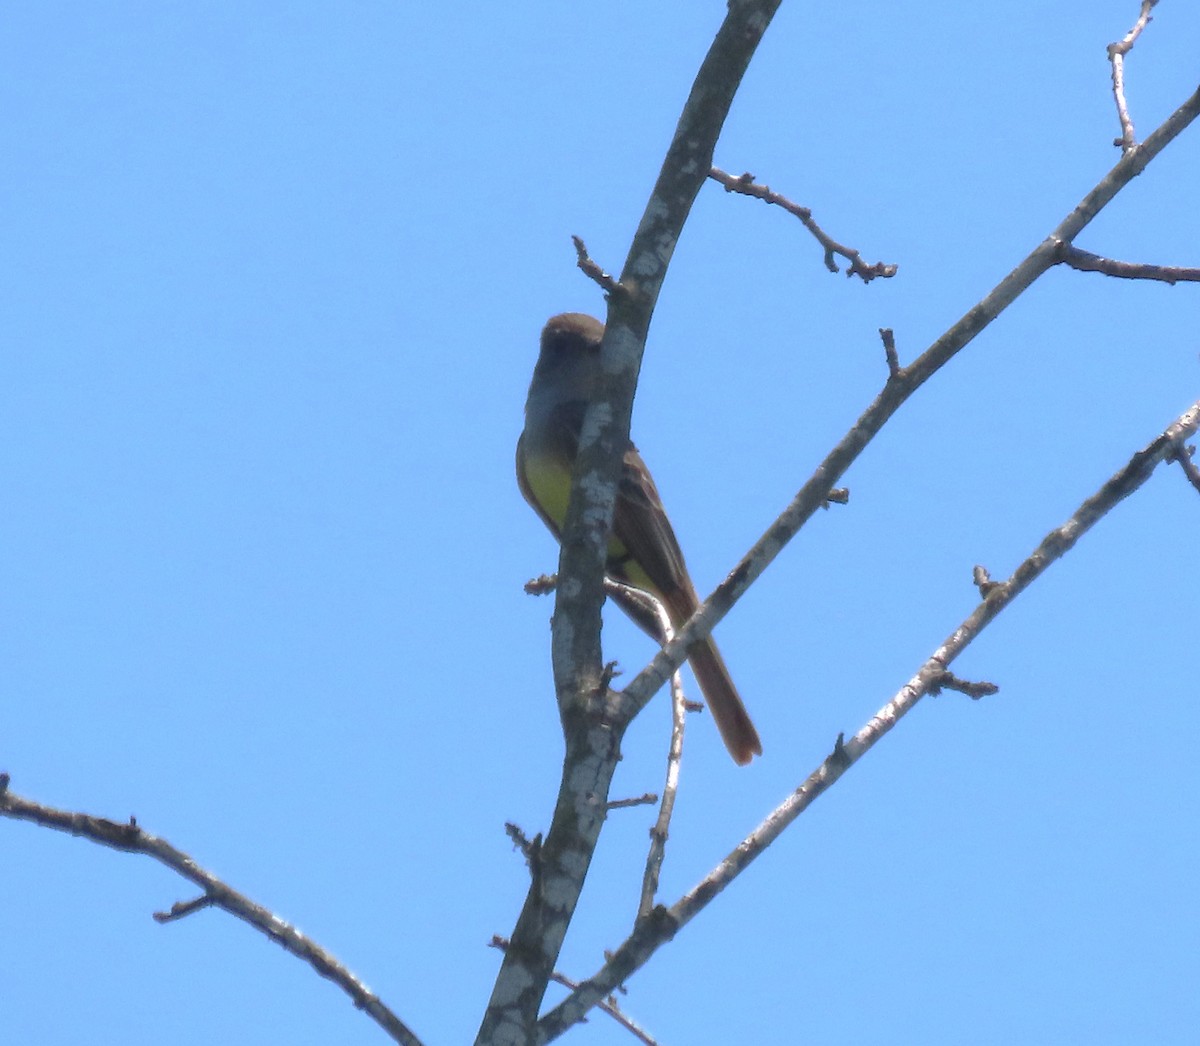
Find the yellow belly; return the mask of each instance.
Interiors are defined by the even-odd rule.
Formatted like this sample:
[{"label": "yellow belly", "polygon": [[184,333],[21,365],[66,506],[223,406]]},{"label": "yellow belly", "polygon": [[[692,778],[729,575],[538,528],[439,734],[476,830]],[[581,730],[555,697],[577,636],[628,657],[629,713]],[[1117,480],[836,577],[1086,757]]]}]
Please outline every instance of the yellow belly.
[{"label": "yellow belly", "polygon": [[[570,490],[570,471],[557,459],[535,459],[530,455],[526,455],[524,473],[529,489],[543,512],[553,521],[560,532],[565,519]],[[610,534],[607,550],[608,574],[621,581],[650,592],[657,591],[650,579],[637,563],[628,558],[628,550],[622,542]]]}]

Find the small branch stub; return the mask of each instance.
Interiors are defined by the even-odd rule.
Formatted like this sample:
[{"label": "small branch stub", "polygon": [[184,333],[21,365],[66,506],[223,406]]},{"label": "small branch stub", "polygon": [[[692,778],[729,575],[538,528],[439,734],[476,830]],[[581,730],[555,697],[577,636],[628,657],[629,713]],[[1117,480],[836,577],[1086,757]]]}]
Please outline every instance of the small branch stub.
[{"label": "small branch stub", "polygon": [[540,596],[550,594],[555,590],[557,583],[557,575],[541,575],[527,582],[524,586],[524,590],[527,594]]},{"label": "small branch stub", "polygon": [[513,843],[514,847],[522,853],[528,865],[532,868],[536,861],[540,850],[542,838],[540,832],[531,840],[518,825],[512,822],[505,822],[505,832]]},{"label": "small branch stub", "polygon": [[885,356],[889,372],[889,379],[895,379],[900,376],[901,368],[899,363],[893,330],[889,328],[880,328],[879,332],[885,352]]},{"label": "small branch stub", "polygon": [[944,690],[952,690],[956,693],[963,693],[974,701],[1000,693],[1000,688],[994,683],[987,683],[983,679],[975,683],[967,679],[961,679],[951,671],[939,673],[929,681],[929,692],[932,697],[937,697]]},{"label": "small branch stub", "polygon": [[205,894],[187,902],[177,902],[166,912],[152,912],[152,917],[156,922],[163,924],[183,918],[197,911],[214,906],[215,900],[209,895]]},{"label": "small branch stub", "polygon": [[845,747],[845,739],[844,732],[839,732],[832,752],[827,758],[827,762],[840,769],[850,766],[850,759]]},{"label": "small branch stub", "polygon": [[610,800],[605,805],[607,810],[613,810],[654,804],[658,802],[658,795],[653,793],[645,793],[640,796],[617,800]]},{"label": "small branch stub", "polygon": [[994,591],[1002,587],[1004,583],[991,580],[989,572],[982,565],[976,565],[973,569],[973,582],[979,591],[981,597],[985,600]]},{"label": "small branch stub", "polygon": [[572,239],[577,255],[577,265],[585,274],[602,288],[607,294],[614,294],[624,290],[619,281],[590,258],[585,243],[580,237],[572,235]]},{"label": "small branch stub", "polygon": [[965,694],[975,700],[979,700],[984,697],[993,695],[999,691],[999,687],[991,682],[981,681],[976,682],[963,680],[947,670],[941,673],[932,680],[929,685],[929,693],[933,696],[937,696],[944,690],[949,690]]}]

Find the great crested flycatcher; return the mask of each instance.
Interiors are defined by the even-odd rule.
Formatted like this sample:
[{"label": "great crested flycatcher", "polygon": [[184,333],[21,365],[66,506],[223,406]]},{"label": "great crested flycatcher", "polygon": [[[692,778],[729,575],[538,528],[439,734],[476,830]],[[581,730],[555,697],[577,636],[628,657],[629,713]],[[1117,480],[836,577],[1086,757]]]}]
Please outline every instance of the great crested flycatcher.
[{"label": "great crested flycatcher", "polygon": [[[540,350],[527,397],[524,430],[517,444],[516,471],[521,493],[558,539],[566,514],[572,470],[586,407],[599,379],[599,353],[605,325],[586,314],[568,313],[552,317],[542,331]],[[606,573],[614,580],[651,594],[664,605],[673,627],[679,629],[700,605],[676,538],[650,473],[632,442],[625,451],[607,554]],[[736,763],[743,766],[762,753],[761,742],[714,642],[709,637],[692,645],[687,656],[725,744]],[[632,619],[660,643],[665,639],[656,616],[634,598],[618,596],[612,597]]]}]

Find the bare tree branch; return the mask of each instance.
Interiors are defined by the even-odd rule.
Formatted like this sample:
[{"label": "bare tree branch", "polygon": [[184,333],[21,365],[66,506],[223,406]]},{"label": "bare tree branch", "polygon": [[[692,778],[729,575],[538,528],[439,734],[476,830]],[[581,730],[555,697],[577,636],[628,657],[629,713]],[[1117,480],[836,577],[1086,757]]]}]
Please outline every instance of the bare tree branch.
[{"label": "bare tree branch", "polygon": [[604,675],[600,637],[605,555],[623,453],[628,443],[633,397],[651,316],[680,232],[712,164],[713,151],[738,85],[781,0],[729,0],[726,16],[698,72],[620,276],[623,293],[612,294],[601,351],[604,380],[583,421],[562,537],[551,647],[555,686],[566,747],[559,797],[533,880],[504,957],[476,1042],[514,1044],[531,1041],[541,1003],[579,897],[604,820],[610,784],[619,756],[619,744],[632,715],[625,703],[610,699]]},{"label": "bare tree branch", "polygon": [[1008,580],[993,590],[924,663],[910,681],[847,742],[839,736],[833,751],[809,777],[712,871],[669,909],[660,907],[636,925],[632,934],[612,953],[602,968],[539,1022],[539,1042],[551,1041],[579,1020],[601,998],[621,984],[715,898],[798,817],[903,718],[923,696],[956,680],[946,669],[995,618],[1118,503],[1141,487],[1159,464],[1173,458],[1180,443],[1200,430],[1200,401],[1196,402],[1144,449],[1134,454],[1128,463],[1079,506],[1078,510],[1061,526],[1050,532]]},{"label": "bare tree branch", "polygon": [[798,219],[824,249],[824,263],[829,271],[835,273],[840,271],[834,256],[839,255],[850,262],[846,276],[859,276],[865,284],[878,277],[889,278],[895,275],[899,268],[896,264],[877,262],[869,264],[864,262],[859,251],[841,244],[828,235],[813,219],[811,209],[804,207],[773,191],[766,185],[756,184],[753,175],[746,173],[735,177],[714,166],[709,172],[709,177],[723,185],[726,191],[752,197],[780,207]]},{"label": "bare tree branch", "polygon": [[0,816],[26,821],[83,838],[117,850],[150,856],[203,889],[201,898],[175,904],[169,913],[155,913],[157,922],[170,922],[206,907],[217,907],[245,922],[311,966],[320,975],[336,984],[394,1040],[407,1046],[420,1046],[420,1040],[359,978],[314,941],[264,907],[257,904],[202,867],[194,859],[165,840],[143,830],[132,817],[128,824],[55,808],[20,797],[8,790],[9,775],[0,773]]}]

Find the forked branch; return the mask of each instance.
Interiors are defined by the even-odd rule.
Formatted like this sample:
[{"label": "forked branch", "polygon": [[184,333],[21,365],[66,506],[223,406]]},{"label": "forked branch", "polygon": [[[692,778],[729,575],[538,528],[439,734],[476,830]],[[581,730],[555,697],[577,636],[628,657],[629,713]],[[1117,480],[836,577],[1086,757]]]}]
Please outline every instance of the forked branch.
[{"label": "forked branch", "polygon": [[919,668],[915,675],[848,741],[839,736],[831,754],[714,869],[669,908],[656,908],[610,956],[601,969],[539,1022],[539,1042],[550,1042],[582,1017],[595,1003],[625,981],[753,862],[777,837],[905,716],[927,694],[952,684],[947,669],[995,618],[1117,504],[1145,484],[1160,463],[1174,459],[1179,447],[1200,429],[1200,404],[1199,400],[1089,497],[1065,523],[1051,531],[1006,581],[997,585]]}]

